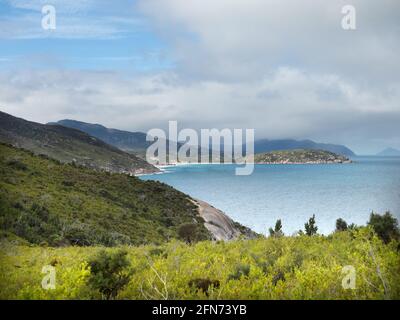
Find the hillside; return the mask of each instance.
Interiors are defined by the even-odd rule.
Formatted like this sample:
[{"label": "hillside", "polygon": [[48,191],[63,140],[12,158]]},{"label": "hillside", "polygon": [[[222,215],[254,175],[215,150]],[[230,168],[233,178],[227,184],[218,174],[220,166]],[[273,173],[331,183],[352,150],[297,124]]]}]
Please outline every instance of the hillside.
[{"label": "hillside", "polygon": [[112,172],[128,173],[133,174],[155,172],[159,170],[142,159],[122,151],[104,142],[81,131],[57,125],[45,125],[20,119],[0,111],[0,142],[8,143],[18,147],[26,149],[38,154],[43,154],[60,161],[69,163],[74,162],[79,165],[83,165],[91,168],[104,170]]},{"label": "hillside", "polygon": [[115,129],[107,128],[102,125],[98,124],[93,124],[74,120],[64,119],[66,120],[61,120],[55,123],[48,123],[51,124],[56,124],[61,125],[65,127],[73,128],[84,132],[122,150],[131,152],[144,153],[146,149],[150,146],[152,142],[146,140],[146,133],[140,132],[132,132]]},{"label": "hillside", "polygon": [[317,143],[311,140],[295,140],[291,139],[281,140],[273,140],[264,139],[260,140],[255,140],[255,153],[260,153],[273,151],[280,150],[305,149],[319,150],[323,150],[346,156],[355,156],[354,152],[345,146],[341,145],[321,143]]},{"label": "hillside", "polygon": [[[70,164],[63,164],[57,161],[34,155],[28,151],[21,150],[0,143],[0,229],[37,244],[44,242],[52,246],[69,245],[107,245],[157,243],[178,237],[179,228],[184,224],[190,224],[194,226],[190,236],[194,241],[214,238],[215,231],[209,232],[204,219],[199,215],[199,204],[188,196],[162,183],[151,181],[146,181],[124,174],[101,172]],[[219,227],[230,239],[243,234],[249,236],[255,235],[248,229],[235,223],[235,229],[228,228],[225,233],[223,224]],[[210,222],[215,226],[218,219]]]},{"label": "hillside", "polygon": [[266,153],[256,154],[254,158],[254,163],[267,164],[301,164],[310,163],[314,164],[333,163],[345,163],[352,162],[344,156],[333,153],[328,151],[320,150],[305,150],[301,149],[299,150],[292,150],[274,151]]},{"label": "hillside", "polygon": [[28,152],[19,150],[5,145],[0,145],[0,169],[1,177],[0,184],[1,230],[10,232],[32,243],[45,242],[55,246],[62,245],[93,245],[98,244],[107,245],[155,243],[178,237],[177,228],[184,223],[196,222],[200,239],[206,239],[210,237],[197,213],[197,208],[186,195],[164,184],[142,180],[127,175],[99,172],[70,165],[64,165],[52,160],[32,155]]},{"label": "hillside", "polygon": [[400,156],[400,150],[399,150],[392,148],[387,148],[381,151],[382,152],[377,153],[377,156]]}]

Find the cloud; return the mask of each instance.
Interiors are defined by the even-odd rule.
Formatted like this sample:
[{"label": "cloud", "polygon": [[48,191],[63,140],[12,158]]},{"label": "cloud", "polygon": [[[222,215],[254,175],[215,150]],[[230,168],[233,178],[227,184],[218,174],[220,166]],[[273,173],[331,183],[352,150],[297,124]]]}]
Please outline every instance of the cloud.
[{"label": "cloud", "polygon": [[[102,72],[103,61],[116,60],[135,61],[136,57],[124,53],[117,56],[99,55],[94,61],[100,71],[68,70],[47,68],[43,70],[7,70],[0,75],[0,103],[4,111],[40,122],[54,121],[64,118],[72,118],[128,130],[147,130],[154,127],[166,128],[168,120],[178,120],[182,127],[203,128],[255,128],[258,137],[279,138],[310,138],[320,141],[346,144],[361,153],[375,152],[389,145],[400,149],[400,66],[398,59],[400,48],[400,2],[396,0],[353,0],[357,15],[357,30],[346,31],[341,28],[342,6],[348,4],[348,0],[249,0],[245,1],[223,0],[184,1],[180,0],[141,0],[135,5],[128,1],[87,1],[74,2],[77,7],[68,7],[69,2],[56,1],[62,23],[56,37],[75,38],[104,38],[123,37],[142,28],[154,33],[167,44],[169,67],[167,71],[146,69],[146,73],[132,74],[113,72]],[[44,33],[28,26],[37,25],[37,7],[43,2],[37,1],[8,1],[21,13],[2,20],[1,27],[24,21],[21,25],[0,33],[0,37],[41,37]]]},{"label": "cloud", "polygon": [[[377,139],[395,139],[398,147],[400,112],[397,104],[400,98],[398,87],[389,96],[359,88],[356,84],[347,82],[336,75],[318,75],[291,68],[280,68],[276,72],[256,83],[236,82],[199,81],[188,83],[176,73],[168,72],[155,75],[125,76],[112,72],[66,71],[23,71],[1,75],[0,101],[3,111],[40,122],[54,121],[66,118],[78,119],[83,121],[101,123],[107,126],[130,130],[147,130],[154,127],[167,129],[168,120],[177,120],[182,128],[187,127],[198,129],[205,128],[255,128],[258,137],[281,138],[307,138],[352,144],[362,150]],[[265,92],[274,92],[266,96]]]},{"label": "cloud", "polygon": [[400,27],[399,22],[400,2],[395,0],[355,0],[351,2],[356,8],[357,30],[347,32],[341,28],[342,15],[341,10],[344,5],[349,4],[347,0],[328,1],[324,0],[253,0],[243,1],[221,0],[188,1],[174,0],[142,0],[138,6],[146,16],[150,18],[160,34],[174,44],[177,59],[181,67],[181,71],[189,77],[234,81],[238,79],[257,79],[283,65],[301,67],[313,72],[338,73],[354,78],[375,81],[398,79],[400,68],[397,57],[400,50]]}]

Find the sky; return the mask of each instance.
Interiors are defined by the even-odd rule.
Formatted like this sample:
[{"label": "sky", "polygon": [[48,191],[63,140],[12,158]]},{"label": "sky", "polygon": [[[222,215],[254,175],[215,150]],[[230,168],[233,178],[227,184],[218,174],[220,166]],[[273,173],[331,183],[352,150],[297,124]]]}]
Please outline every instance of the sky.
[{"label": "sky", "polygon": [[[307,139],[323,142],[344,144],[359,154],[373,154],[387,147],[400,148],[400,0],[178,0],[0,0],[0,110],[29,120],[43,123],[65,119],[74,119],[131,131],[146,131],[152,128],[168,128],[168,120],[177,120],[180,128],[245,128],[255,129],[257,138],[280,139],[284,138]],[[342,29],[342,7],[351,4],[356,12],[356,30]],[[56,9],[56,29],[42,29],[42,7],[50,4]]]}]

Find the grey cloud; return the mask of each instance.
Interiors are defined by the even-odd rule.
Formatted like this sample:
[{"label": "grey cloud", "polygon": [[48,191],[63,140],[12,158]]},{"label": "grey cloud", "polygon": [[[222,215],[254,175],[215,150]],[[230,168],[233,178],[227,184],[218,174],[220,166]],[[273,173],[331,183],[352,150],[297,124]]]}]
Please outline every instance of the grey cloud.
[{"label": "grey cloud", "polygon": [[[1,75],[0,103],[4,111],[39,122],[55,121],[64,118],[78,119],[83,121],[101,123],[107,126],[130,130],[146,130],[156,127],[166,129],[170,120],[177,120],[182,128],[187,127],[196,129],[207,128],[255,128],[258,137],[279,138],[311,138],[322,141],[344,143],[362,152],[374,151],[376,139],[396,141],[394,147],[400,146],[400,130],[398,125],[400,118],[400,111],[398,107],[399,96],[398,91],[387,96],[364,90],[356,85],[335,76],[309,74],[295,69],[283,68],[259,82],[228,83],[205,81],[187,84],[177,79],[178,75],[169,73],[155,75],[123,77],[119,74],[110,72],[68,71],[23,71]],[[275,92],[272,96],[260,96],[260,92]],[[324,90],[329,92],[328,97],[321,98],[321,94]],[[331,95],[343,96],[340,100],[333,99]],[[173,78],[177,81],[163,81]]]},{"label": "grey cloud", "polygon": [[139,7],[158,27],[160,34],[173,44],[176,51],[176,57],[181,67],[180,71],[189,77],[230,81],[247,78],[251,79],[263,77],[278,66],[286,65],[304,68],[311,72],[338,73],[351,77],[361,79],[366,77],[372,80],[397,80],[400,69],[397,59],[400,48],[399,38],[400,2],[393,0],[376,1],[372,0],[355,0],[351,2],[357,10],[357,31],[344,31],[341,27],[341,9],[348,1],[305,0],[301,1],[283,0],[218,1],[208,0],[196,2],[173,0],[142,0]]},{"label": "grey cloud", "polygon": [[[178,120],[182,127],[203,128],[255,128],[258,137],[279,138],[311,138],[321,141],[346,144],[361,153],[380,151],[380,147],[390,146],[400,148],[400,66],[398,59],[400,48],[400,2],[396,0],[355,0],[351,2],[357,8],[357,31],[345,31],[341,29],[341,7],[349,1],[303,0],[254,0],[242,1],[220,0],[187,1],[173,0],[140,0],[137,6],[147,22],[167,43],[176,66],[173,70],[143,75],[129,75],[110,72],[69,71],[58,69],[11,71],[0,74],[0,103],[4,111],[40,122],[54,121],[63,118],[73,118],[128,130],[147,130],[154,127],[166,128],[169,120]],[[102,30],[76,30],[75,36],[83,35],[116,36],[130,16],[122,14],[122,20],[116,24],[112,15]],[[110,15],[129,10],[124,1],[118,1],[110,10]],[[102,0],[96,8],[101,11],[107,7]],[[64,30],[67,37],[74,31]]]}]

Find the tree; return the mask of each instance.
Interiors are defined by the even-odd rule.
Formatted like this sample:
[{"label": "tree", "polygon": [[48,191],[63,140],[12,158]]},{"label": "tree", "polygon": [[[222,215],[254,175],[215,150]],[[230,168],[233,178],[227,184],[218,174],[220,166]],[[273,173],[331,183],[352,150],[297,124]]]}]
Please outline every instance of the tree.
[{"label": "tree", "polygon": [[313,215],[305,225],[305,231],[306,235],[311,236],[317,234],[318,227],[316,225],[315,219],[315,215]]},{"label": "tree", "polygon": [[276,222],[275,227],[274,229],[270,228],[269,227],[269,232],[271,237],[279,237],[284,236],[284,234],[282,230],[282,224],[281,219],[278,219]]},{"label": "tree", "polygon": [[347,222],[340,218],[336,220],[336,232],[344,231],[348,230],[348,226]]},{"label": "tree", "polygon": [[383,240],[384,243],[389,243],[393,239],[400,239],[400,233],[397,220],[391,213],[387,211],[383,216],[373,212],[371,213],[369,222],[367,224],[371,226],[379,237]]},{"label": "tree", "polygon": [[127,269],[130,264],[127,258],[127,252],[122,250],[115,252],[111,252],[109,253],[103,250],[88,263],[91,269],[91,274],[89,279],[89,283],[92,287],[100,292],[107,300],[114,299],[118,293],[129,281],[131,274]]},{"label": "tree", "polygon": [[197,225],[192,223],[184,223],[186,224],[182,224],[178,229],[178,234],[179,238],[190,244],[190,243],[194,242],[197,238]]}]

